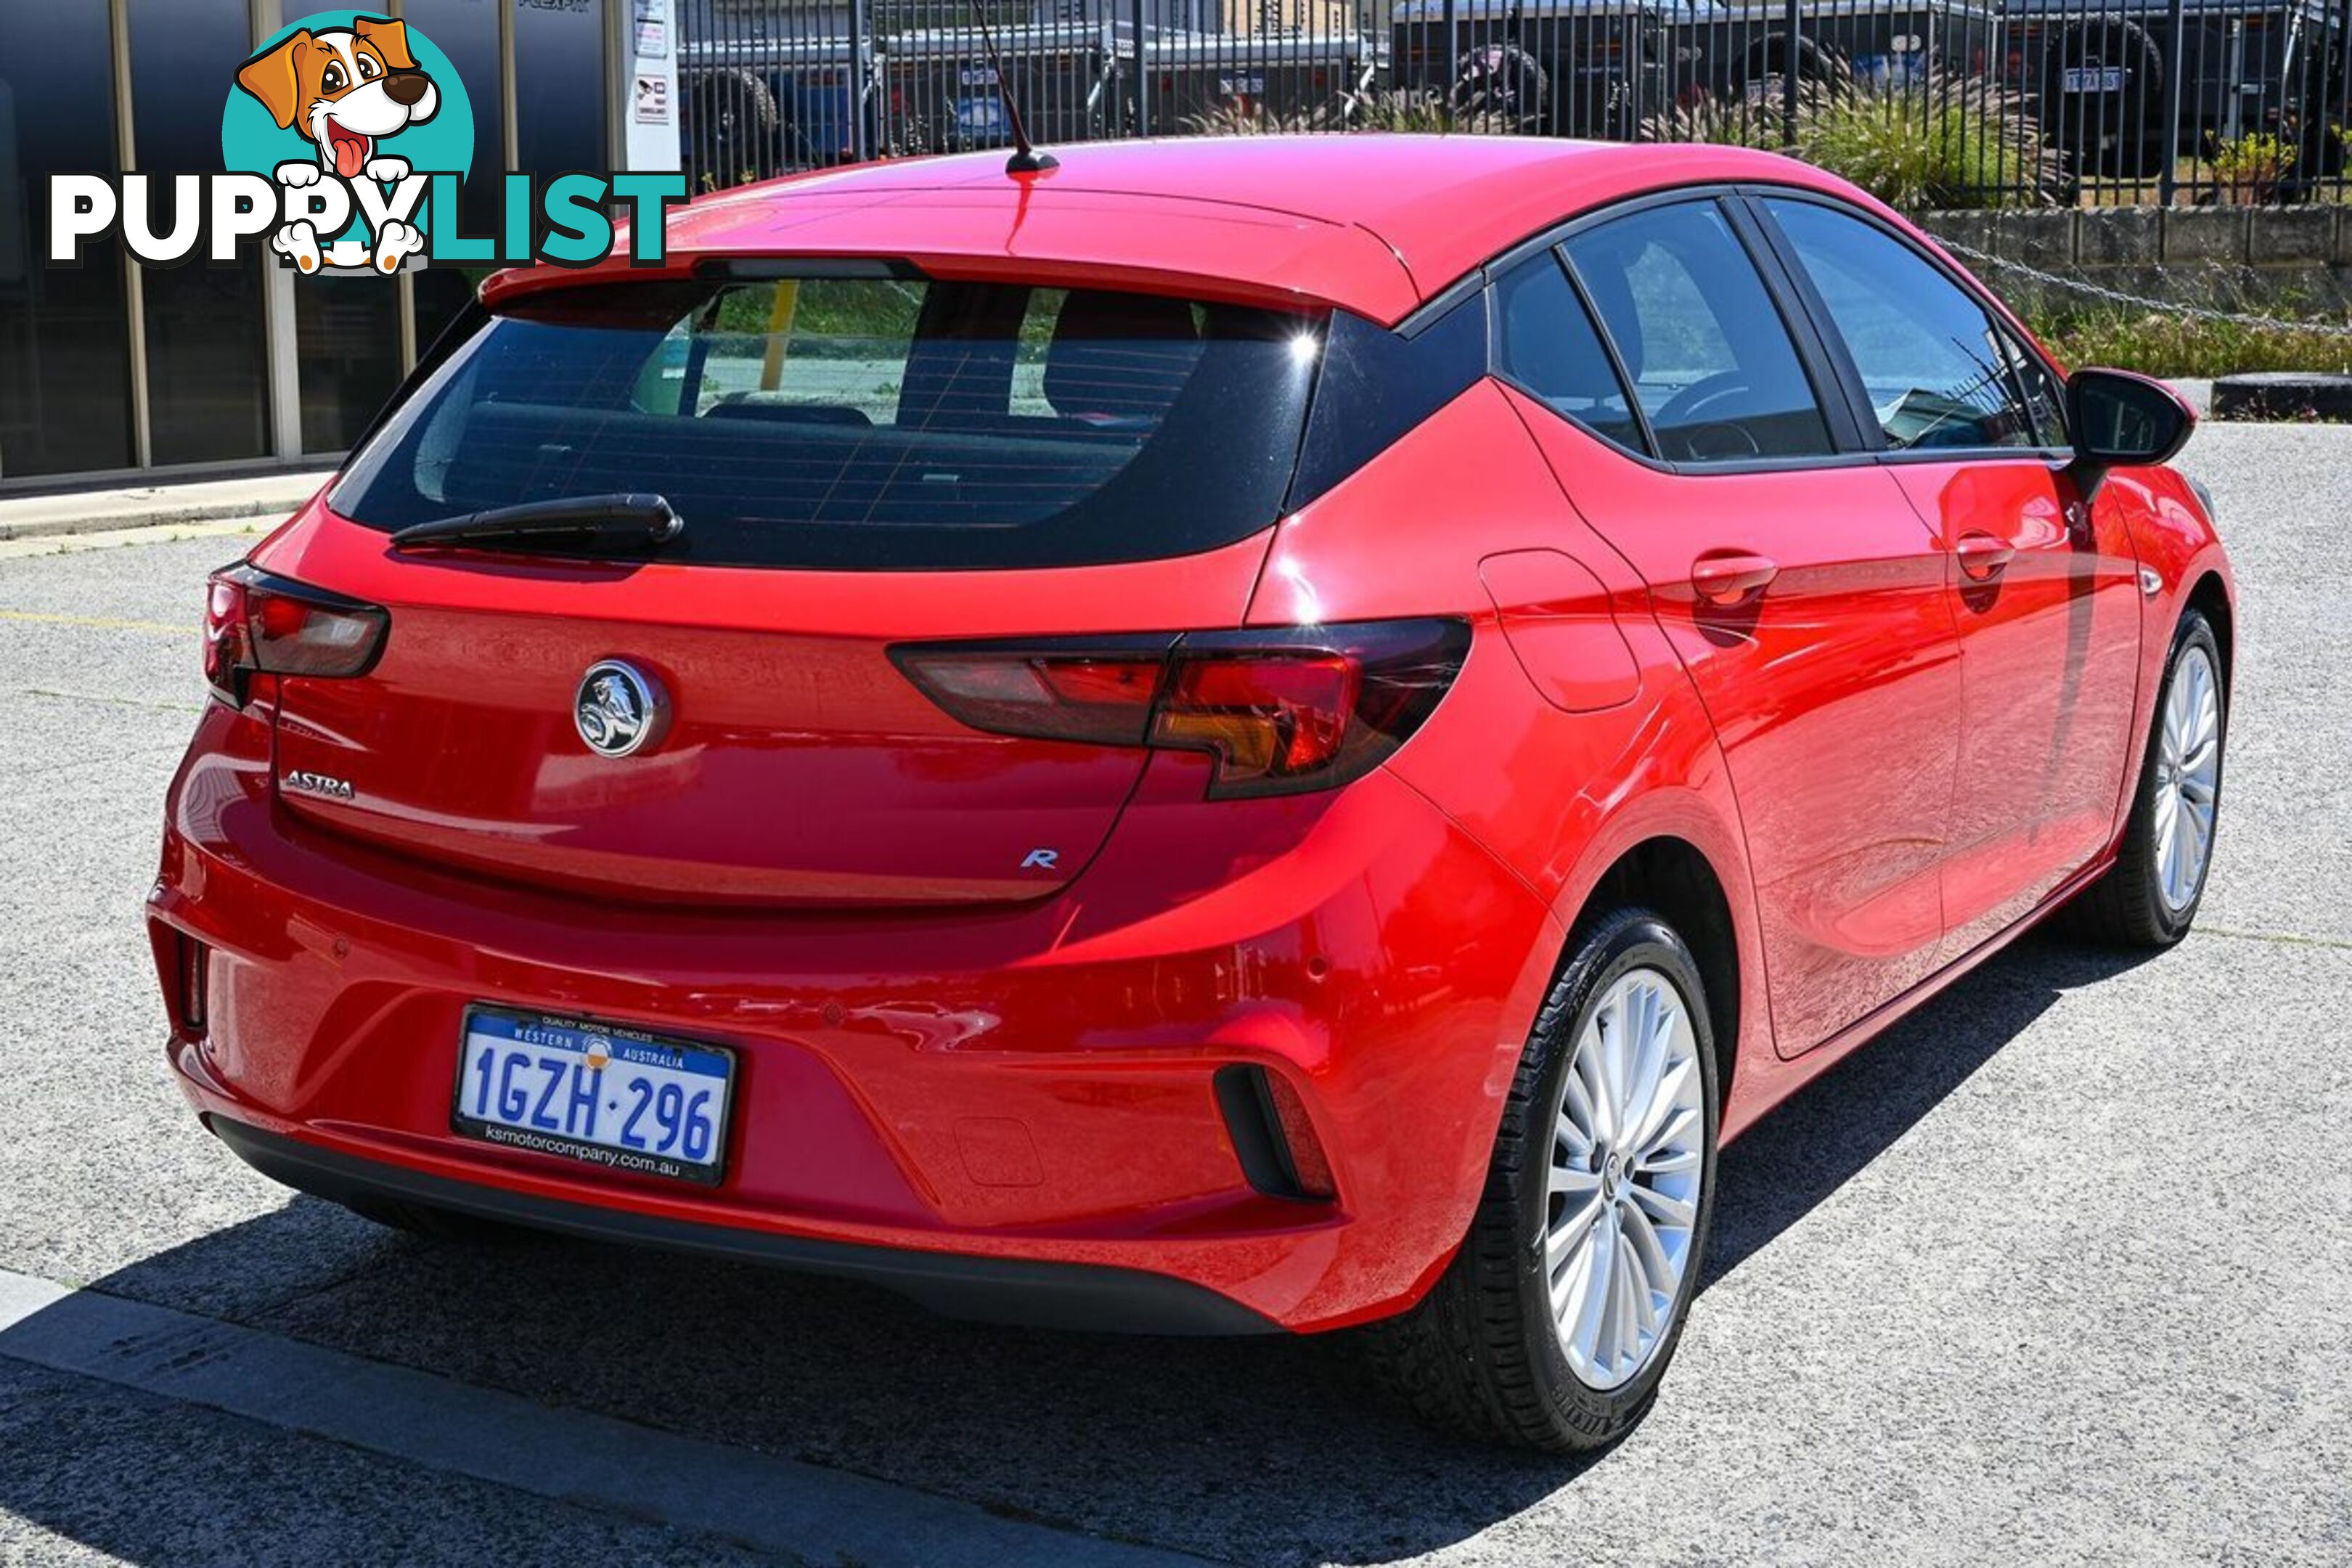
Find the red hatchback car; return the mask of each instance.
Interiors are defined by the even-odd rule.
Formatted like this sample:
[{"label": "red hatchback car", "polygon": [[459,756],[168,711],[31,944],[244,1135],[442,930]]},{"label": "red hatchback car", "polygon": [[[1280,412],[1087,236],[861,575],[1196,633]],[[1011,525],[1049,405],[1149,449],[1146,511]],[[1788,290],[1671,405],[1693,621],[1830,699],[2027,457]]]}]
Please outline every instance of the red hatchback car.
[{"label": "red hatchback car", "polygon": [[2063,905],[2099,938],[2170,943],[2196,914],[2214,831],[2234,615],[2230,572],[2198,488],[2166,466],[2192,420],[2156,383],[2055,367],[2011,315],[1917,231],[1835,178],[1741,149],[1370,136],[1088,145],[1034,174],[984,155],[860,167],[707,198],[674,215],[667,261],[495,277],[319,499],[209,586],[206,711],[173,787],[150,924],[178,1076],[209,1130],[261,1171],[399,1226],[492,1220],[866,1277],[958,1314],[1164,1331],[1371,1329],[1370,1360],[1426,1412],[1477,1433],[1558,1448],[1605,1443],[1647,1407],[1699,1280],[1719,1147],[1813,1075]]}]

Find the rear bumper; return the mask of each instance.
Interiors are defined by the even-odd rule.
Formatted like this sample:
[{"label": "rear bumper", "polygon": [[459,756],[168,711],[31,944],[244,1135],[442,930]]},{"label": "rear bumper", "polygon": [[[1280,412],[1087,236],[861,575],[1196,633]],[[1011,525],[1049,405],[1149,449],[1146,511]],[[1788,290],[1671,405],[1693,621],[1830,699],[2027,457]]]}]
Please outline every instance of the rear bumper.
[{"label": "rear bumper", "polygon": [[[210,715],[174,789],[150,923],[169,998],[187,939],[202,944],[203,1022],[174,1005],[170,1062],[196,1110],[252,1163],[312,1191],[339,1181],[557,1229],[680,1245],[872,1278],[964,1314],[1129,1327],[1338,1328],[1409,1305],[1449,1259],[1480,1191],[1502,1097],[1559,950],[1557,926],[1533,895],[1408,786],[1381,773],[1319,801],[1267,802],[1257,843],[1231,855],[1201,849],[1198,782],[1177,781],[1161,813],[1150,778],[1097,861],[1062,896],[1038,904],[954,913],[714,913],[596,905],[429,870],[321,833],[276,805],[263,747],[242,758],[228,720]],[[589,1017],[728,1045],[740,1065],[722,1183],[713,1189],[630,1176],[456,1136],[449,1125],[461,1017],[473,1002]],[[1259,1067],[1296,1089],[1335,1180],[1330,1201],[1299,1202],[1252,1187],[1213,1084],[1220,1068]]]},{"label": "rear bumper", "polygon": [[1236,1335],[1279,1331],[1281,1326],[1214,1291],[1171,1277],[1127,1268],[856,1246],[737,1227],[684,1223],[614,1208],[537,1197],[349,1155],[218,1117],[205,1117],[208,1129],[249,1165],[285,1185],[338,1202],[372,1197],[414,1203],[567,1236],[644,1246],[856,1279],[886,1287],[947,1316],[1064,1329],[1179,1335]]}]

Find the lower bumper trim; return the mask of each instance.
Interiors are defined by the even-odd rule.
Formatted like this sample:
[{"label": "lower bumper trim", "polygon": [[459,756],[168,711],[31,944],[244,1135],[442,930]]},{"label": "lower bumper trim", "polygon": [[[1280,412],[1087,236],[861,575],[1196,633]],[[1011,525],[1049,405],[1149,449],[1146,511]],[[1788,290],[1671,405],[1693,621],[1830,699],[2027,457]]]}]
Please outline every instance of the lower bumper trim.
[{"label": "lower bumper trim", "polygon": [[1282,1325],[1214,1290],[1174,1277],[1124,1268],[883,1247],[691,1223],[519,1194],[453,1180],[320,1147],[209,1113],[204,1122],[236,1155],[274,1181],[331,1201],[371,1197],[405,1202],[572,1237],[651,1247],[872,1282],[950,1318],[1076,1331],[1199,1336],[1282,1332]]}]

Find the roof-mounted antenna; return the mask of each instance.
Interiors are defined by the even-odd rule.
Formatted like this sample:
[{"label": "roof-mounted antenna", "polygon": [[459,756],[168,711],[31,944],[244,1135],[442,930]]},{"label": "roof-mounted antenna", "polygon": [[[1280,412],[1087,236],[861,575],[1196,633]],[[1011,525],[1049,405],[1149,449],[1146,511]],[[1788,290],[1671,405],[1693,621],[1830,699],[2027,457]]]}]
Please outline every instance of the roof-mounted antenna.
[{"label": "roof-mounted antenna", "polygon": [[1036,174],[1057,167],[1059,163],[1052,154],[1036,151],[1030,139],[1019,106],[1007,78],[1004,64],[985,14],[983,0],[971,0],[971,8],[995,77],[997,90],[1015,142],[1015,150],[1006,164],[1007,174]]}]

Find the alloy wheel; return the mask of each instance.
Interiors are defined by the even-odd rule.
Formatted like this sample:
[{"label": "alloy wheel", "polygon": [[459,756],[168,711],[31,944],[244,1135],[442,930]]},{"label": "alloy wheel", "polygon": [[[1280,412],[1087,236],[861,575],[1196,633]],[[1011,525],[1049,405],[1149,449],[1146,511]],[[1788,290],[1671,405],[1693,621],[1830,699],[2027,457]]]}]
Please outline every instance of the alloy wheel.
[{"label": "alloy wheel", "polygon": [[1668,1335],[1691,1252],[1701,1197],[1706,1124],[1697,1042],[1680,988],[1660,970],[1640,966],[1619,977],[1585,1017],[1555,1110],[1541,1254],[1559,1344],[1577,1379],[1597,1391],[1619,1387],[1648,1365]]},{"label": "alloy wheel", "polygon": [[2177,914],[2193,901],[2201,886],[2212,843],[2221,762],[2220,692],[2214,666],[2204,647],[2189,647],[2179,658],[2166,694],[2159,737],[2154,805],[2158,891],[2168,913]]}]

